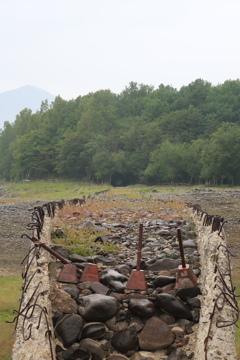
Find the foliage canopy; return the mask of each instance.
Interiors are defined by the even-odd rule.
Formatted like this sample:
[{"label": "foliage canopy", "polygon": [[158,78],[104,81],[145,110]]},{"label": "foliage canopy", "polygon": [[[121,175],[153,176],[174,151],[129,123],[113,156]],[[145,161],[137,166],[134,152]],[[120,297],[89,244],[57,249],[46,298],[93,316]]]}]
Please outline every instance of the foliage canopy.
[{"label": "foliage canopy", "polygon": [[178,90],[162,84],[156,89],[152,86],[132,82],[119,94],[115,94],[108,90],[101,90],[69,101],[63,100],[59,95],[50,106],[45,100],[41,105],[40,110],[33,114],[30,109],[24,109],[17,115],[14,123],[5,122],[4,128],[0,134],[0,177],[6,180],[37,179],[54,177],[110,183],[117,186],[138,183],[154,184],[171,183],[203,183],[240,185],[240,80],[229,80],[215,87],[200,78]]}]

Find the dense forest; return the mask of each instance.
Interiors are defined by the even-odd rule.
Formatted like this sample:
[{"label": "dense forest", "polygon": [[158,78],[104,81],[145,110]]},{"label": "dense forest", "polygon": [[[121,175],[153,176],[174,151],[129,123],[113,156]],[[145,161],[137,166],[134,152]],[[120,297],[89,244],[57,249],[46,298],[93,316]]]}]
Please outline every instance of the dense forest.
[{"label": "dense forest", "polygon": [[102,90],[68,101],[64,100],[59,96],[50,104],[46,101],[42,102],[40,109],[35,114],[28,109],[24,109],[17,115],[14,123],[5,122],[4,128],[0,134],[0,178],[6,180],[63,178],[110,183],[117,186],[139,183],[151,184],[180,183],[196,184],[200,183],[240,185],[240,80],[230,80],[216,86],[202,79],[198,79],[178,90],[170,86],[160,85],[156,90],[153,86],[132,82],[119,94],[115,94],[109,90]]}]

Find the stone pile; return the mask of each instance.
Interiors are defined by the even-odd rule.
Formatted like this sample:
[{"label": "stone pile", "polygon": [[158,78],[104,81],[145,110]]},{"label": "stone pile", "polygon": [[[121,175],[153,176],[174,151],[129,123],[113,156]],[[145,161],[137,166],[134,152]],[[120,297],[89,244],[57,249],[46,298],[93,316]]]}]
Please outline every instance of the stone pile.
[{"label": "stone pile", "polygon": [[100,281],[81,281],[81,276],[76,284],[56,281],[64,265],[59,262],[53,261],[49,264],[49,274],[51,285],[50,298],[52,306],[53,320],[57,345],[56,352],[58,360],[84,359],[103,360],[101,359],[118,360],[130,359],[134,360],[153,359],[184,360],[193,358],[192,346],[188,346],[189,334],[194,333],[194,328],[199,321],[200,311],[200,290],[198,286],[192,286],[179,288],[176,278],[181,260],[177,235],[177,228],[181,229],[186,263],[190,264],[197,277],[200,273],[199,264],[199,255],[197,250],[196,235],[187,221],[177,220],[166,221],[158,220],[152,220],[144,223],[143,241],[141,267],[144,271],[147,289],[139,291],[127,288],[127,283],[130,276],[137,263],[138,224],[123,224],[93,223],[87,222],[81,226],[91,227],[97,232],[103,228],[109,232],[107,236],[96,236],[96,242],[110,242],[119,246],[119,251],[114,257],[104,253],[97,255],[85,257],[75,254],[69,254],[65,249],[58,245],[54,245],[53,249],[76,265],[79,269],[84,270],[88,264],[94,264],[97,268]]}]

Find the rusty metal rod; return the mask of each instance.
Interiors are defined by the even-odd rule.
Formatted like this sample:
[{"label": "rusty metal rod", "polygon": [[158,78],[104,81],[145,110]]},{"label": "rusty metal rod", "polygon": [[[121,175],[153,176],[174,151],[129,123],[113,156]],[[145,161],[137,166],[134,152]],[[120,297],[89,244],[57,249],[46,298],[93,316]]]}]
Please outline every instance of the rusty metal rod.
[{"label": "rusty metal rod", "polygon": [[[29,239],[34,243],[34,244],[39,246],[45,249],[46,250],[58,259],[64,264],[73,264],[70,261],[63,257],[52,249],[45,244],[39,241],[37,238],[33,237]],[[81,275],[82,273],[82,271],[76,267],[77,272]]]},{"label": "rusty metal rod", "polygon": [[141,224],[143,223],[139,224],[139,237],[138,244],[137,261],[137,271],[141,270],[140,269],[141,261],[141,252],[142,246],[143,230],[143,224]]},{"label": "rusty metal rod", "polygon": [[182,242],[181,229],[179,228],[177,228],[177,232],[179,244],[180,253],[181,257],[182,264],[182,268],[185,268],[186,266],[184,255],[183,246]]}]

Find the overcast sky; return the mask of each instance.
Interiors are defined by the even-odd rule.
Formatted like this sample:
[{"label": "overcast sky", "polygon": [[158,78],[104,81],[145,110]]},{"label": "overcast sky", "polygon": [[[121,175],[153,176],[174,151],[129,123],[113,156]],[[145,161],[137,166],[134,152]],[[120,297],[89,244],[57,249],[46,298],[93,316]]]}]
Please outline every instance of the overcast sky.
[{"label": "overcast sky", "polygon": [[131,81],[152,85],[156,88],[162,83],[178,88],[200,78],[208,81],[215,85],[229,79],[235,80],[240,78],[240,0],[0,0],[0,42],[1,46],[0,65],[0,93],[26,85],[33,85],[60,96],[65,99],[69,99],[102,89],[109,89],[119,94]]}]

